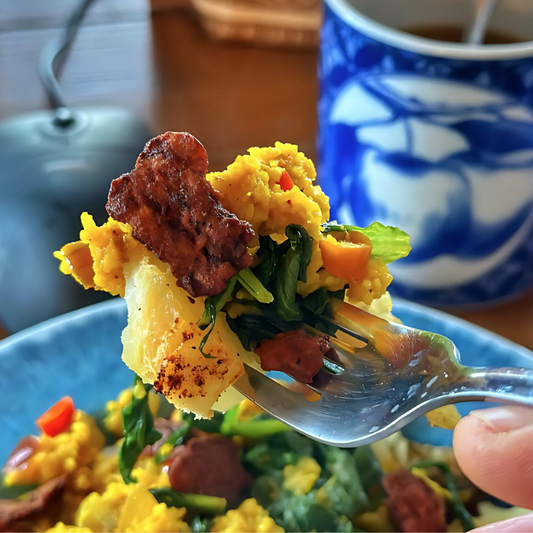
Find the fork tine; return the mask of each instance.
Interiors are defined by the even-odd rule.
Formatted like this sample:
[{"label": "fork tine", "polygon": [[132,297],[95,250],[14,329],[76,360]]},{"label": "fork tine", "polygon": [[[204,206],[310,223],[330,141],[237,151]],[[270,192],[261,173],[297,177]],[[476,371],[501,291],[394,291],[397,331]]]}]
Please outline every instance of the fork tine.
[{"label": "fork tine", "polygon": [[343,325],[335,319],[324,316],[320,318],[333,325],[341,331],[357,340],[364,342],[365,344],[369,342],[368,338],[350,329]]},{"label": "fork tine", "polygon": [[302,395],[288,389],[244,363],[245,374],[233,384],[236,389],[267,412],[301,433],[326,444],[336,446],[353,447],[353,430],[361,424],[368,425],[370,429],[367,435],[358,438],[358,445],[369,443],[389,435],[395,430],[393,423],[384,428],[380,428],[379,424],[385,414],[390,412],[391,407],[386,399],[379,396],[368,397],[355,408],[355,405],[326,393],[317,401],[309,401]]},{"label": "fork tine", "polygon": [[317,403],[321,401],[312,402],[307,399],[300,393],[292,391],[248,365],[244,363],[245,374],[238,379],[233,385],[240,393],[258,405],[267,412],[291,426],[298,429],[304,418],[313,416]]}]

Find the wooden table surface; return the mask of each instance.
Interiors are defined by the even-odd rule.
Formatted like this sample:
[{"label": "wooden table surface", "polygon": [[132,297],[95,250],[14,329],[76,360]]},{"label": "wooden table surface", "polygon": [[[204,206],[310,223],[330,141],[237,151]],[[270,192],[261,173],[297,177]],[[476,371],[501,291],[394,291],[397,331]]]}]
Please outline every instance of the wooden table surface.
[{"label": "wooden table surface", "polygon": [[[316,107],[317,93],[316,70],[317,56],[316,51],[280,50],[211,42],[195,19],[186,11],[161,11],[151,14],[146,0],[108,0],[94,4],[62,73],[62,83],[70,105],[112,105],[128,107],[149,121],[154,131],[187,130],[199,137],[208,149],[211,169],[221,169],[250,146],[271,144],[278,140],[296,143],[308,156],[315,157]],[[40,50],[45,42],[57,35],[65,16],[65,8],[74,4],[63,0],[0,0],[0,120],[21,113],[46,107],[46,99],[38,80],[36,65]],[[516,300],[489,310],[451,311],[456,315],[487,328],[533,350],[533,291]]]}]

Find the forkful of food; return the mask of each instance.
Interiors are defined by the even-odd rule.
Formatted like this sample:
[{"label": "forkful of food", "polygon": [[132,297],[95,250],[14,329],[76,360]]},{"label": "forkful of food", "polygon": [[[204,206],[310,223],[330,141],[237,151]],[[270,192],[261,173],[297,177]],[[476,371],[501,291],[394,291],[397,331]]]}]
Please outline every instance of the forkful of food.
[{"label": "forkful of food", "polygon": [[207,172],[207,153],[199,141],[188,133],[168,132],[149,141],[137,161],[135,169],[112,182],[106,206],[110,219],[99,227],[88,213],[83,213],[80,240],[66,245],[57,254],[61,270],[86,287],[125,297],[128,308],[128,324],[122,335],[124,363],[178,408],[209,419],[215,410],[227,411],[245,395],[269,413],[308,436],[334,446],[353,447],[379,440],[436,408],[462,401],[487,399],[533,405],[533,373],[524,369],[475,369],[462,366],[457,349],[449,339],[395,322],[387,289],[392,279],[387,265],[408,255],[410,238],[400,229],[376,223],[364,228],[329,221],[329,201],[316,182],[315,166],[294,145],[278,143],[271,148],[252,148],[222,172]]},{"label": "forkful of food", "polygon": [[[444,336],[389,322],[339,300],[330,302],[331,316],[327,321],[337,332],[329,336],[332,358],[325,357],[322,368],[312,381],[303,386],[316,394],[311,397],[301,386],[296,389],[264,375],[250,364],[245,366],[246,373],[233,386],[265,410],[305,435],[329,445],[344,447],[356,447],[372,443],[388,436],[419,417],[435,409],[459,402],[491,400],[533,407],[533,371],[519,368],[470,368],[460,364],[460,353],[451,340]],[[315,328],[303,325],[309,332]]]}]

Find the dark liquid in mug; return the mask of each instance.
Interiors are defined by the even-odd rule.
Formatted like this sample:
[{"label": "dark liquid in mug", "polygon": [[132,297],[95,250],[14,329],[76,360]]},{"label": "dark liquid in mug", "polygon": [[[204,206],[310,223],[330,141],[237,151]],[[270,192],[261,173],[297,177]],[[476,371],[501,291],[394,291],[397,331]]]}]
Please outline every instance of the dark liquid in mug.
[{"label": "dark liquid in mug", "polygon": [[[421,37],[434,40],[441,41],[458,43],[462,42],[463,28],[455,26],[425,26],[421,27],[412,27],[403,29],[404,32],[412,34]],[[486,35],[484,42],[484,44],[508,44],[524,42],[524,39],[497,31],[489,30]]]}]

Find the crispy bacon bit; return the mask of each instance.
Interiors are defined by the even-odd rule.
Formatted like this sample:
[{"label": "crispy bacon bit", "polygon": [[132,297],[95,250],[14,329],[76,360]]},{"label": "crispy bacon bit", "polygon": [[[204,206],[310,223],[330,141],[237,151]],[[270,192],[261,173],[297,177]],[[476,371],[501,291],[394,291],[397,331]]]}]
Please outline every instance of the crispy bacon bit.
[{"label": "crispy bacon bit", "polygon": [[254,351],[260,357],[262,369],[266,371],[273,370],[284,372],[298,381],[305,383],[311,383],[322,366],[324,354],[329,351],[329,336],[311,336],[302,329],[294,331],[280,333],[273,339],[264,340]]},{"label": "crispy bacon bit", "polygon": [[191,438],[186,445],[175,448],[172,454],[173,461],[169,470],[169,476],[172,489],[180,492],[209,495],[226,498],[230,504],[238,501],[242,489],[251,484],[252,478],[242,467],[239,457],[239,448],[231,439],[218,435],[214,435],[210,438]]},{"label": "crispy bacon bit", "polygon": [[26,499],[22,500],[0,500],[0,531],[14,531],[13,526],[15,522],[33,517],[43,512],[49,503],[59,497],[65,486],[66,476],[62,476],[51,480],[32,491]]},{"label": "crispy bacon bit", "polygon": [[391,520],[398,530],[406,533],[429,532],[446,532],[445,506],[443,499],[436,494],[424,481],[418,478],[408,471],[403,469],[399,469],[387,475],[382,482],[388,497],[385,502]]},{"label": "crispy bacon bit", "polygon": [[130,224],[133,229],[133,236],[169,265],[178,285],[187,290],[192,297],[218,295],[225,287],[230,278],[251,264],[253,258],[247,252],[247,245],[253,237],[253,231],[249,223],[240,220],[221,205],[217,194],[205,177],[208,164],[206,151],[200,142],[188,133],[167,132],[149,141],[137,160],[135,169],[112,182],[106,207],[108,214],[116,220]]}]

